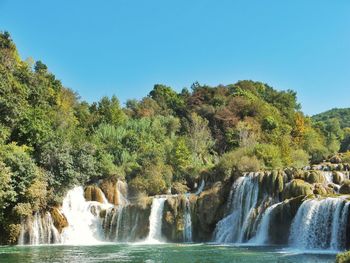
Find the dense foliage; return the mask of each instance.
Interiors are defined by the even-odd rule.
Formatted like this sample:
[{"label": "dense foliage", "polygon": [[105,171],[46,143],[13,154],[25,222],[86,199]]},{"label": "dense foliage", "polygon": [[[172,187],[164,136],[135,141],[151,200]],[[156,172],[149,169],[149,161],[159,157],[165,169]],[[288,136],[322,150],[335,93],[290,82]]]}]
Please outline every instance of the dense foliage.
[{"label": "dense foliage", "polygon": [[313,116],[312,119],[317,122],[318,121],[325,122],[331,119],[337,119],[340,123],[341,128],[350,128],[350,108],[346,108],[338,109],[340,108],[335,108],[330,110]]},{"label": "dense foliage", "polygon": [[[144,192],[151,195],[164,193],[173,185],[182,185],[191,189],[201,176],[208,175],[220,180],[236,171],[254,171],[262,169],[273,169],[287,166],[302,167],[310,162],[317,162],[339,151],[344,134],[337,120],[333,119],[325,122],[313,122],[300,111],[295,91],[278,91],[264,83],[249,81],[241,81],[232,85],[212,87],[194,83],[190,90],[184,88],[179,94],[168,86],[156,84],[148,96],[139,101],[130,99],[122,109],[116,97],[105,97],[93,104],[78,100],[77,94],[63,86],[41,61],[33,62],[21,60],[8,32],[0,33],[0,233],[13,233],[22,217],[44,208],[59,204],[66,191],[75,184],[93,183],[106,178],[113,180],[120,178],[127,180],[133,193]],[[346,137],[350,142],[350,131]]]},{"label": "dense foliage", "polygon": [[340,147],[340,152],[346,152],[350,150],[350,108],[338,109],[336,108],[313,116],[312,118],[316,125],[323,129],[323,132],[326,133],[330,131],[334,141],[335,147]]}]

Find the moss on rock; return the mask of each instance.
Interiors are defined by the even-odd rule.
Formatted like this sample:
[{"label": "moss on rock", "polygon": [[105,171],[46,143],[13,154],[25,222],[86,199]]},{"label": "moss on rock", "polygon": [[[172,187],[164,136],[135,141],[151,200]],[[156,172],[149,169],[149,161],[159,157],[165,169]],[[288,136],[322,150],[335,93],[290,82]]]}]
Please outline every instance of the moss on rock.
[{"label": "moss on rock", "polygon": [[211,238],[216,225],[219,220],[223,218],[225,207],[226,202],[229,195],[231,183],[216,182],[212,186],[201,193],[196,202],[192,219],[193,233],[193,239],[196,241],[209,241]]},{"label": "moss on rock", "polygon": [[177,196],[169,197],[165,202],[164,207],[162,228],[162,232],[168,241],[175,242],[183,242],[184,220],[184,215],[186,207],[186,197],[183,195],[179,195]]},{"label": "moss on rock", "polygon": [[308,183],[300,179],[295,179],[290,182],[291,183],[286,184],[286,186],[282,194],[283,198],[283,200],[292,198],[294,197],[312,195],[313,193],[313,186]]},{"label": "moss on rock", "polygon": [[325,183],[325,179],[321,172],[319,171],[312,171],[308,173],[307,174],[305,178],[305,182],[306,181],[311,184],[317,183],[321,184]]},{"label": "moss on rock", "polygon": [[335,193],[332,187],[326,186],[322,184],[315,184],[314,187],[313,193],[317,195],[321,195],[323,196],[335,194]]},{"label": "moss on rock", "polygon": [[341,186],[339,190],[339,193],[342,194],[350,194],[350,180],[345,180]]},{"label": "moss on rock", "polygon": [[339,185],[343,183],[342,182],[344,181],[344,179],[340,172],[335,171],[332,173],[333,181],[334,183]]}]

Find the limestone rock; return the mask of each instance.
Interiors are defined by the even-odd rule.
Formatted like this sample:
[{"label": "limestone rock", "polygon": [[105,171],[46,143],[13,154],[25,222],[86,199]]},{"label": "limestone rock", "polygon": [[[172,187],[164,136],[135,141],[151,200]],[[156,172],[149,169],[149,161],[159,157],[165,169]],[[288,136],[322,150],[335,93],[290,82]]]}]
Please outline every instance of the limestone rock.
[{"label": "limestone rock", "polygon": [[63,229],[64,228],[68,226],[68,222],[66,218],[60,211],[57,207],[52,207],[54,208],[51,208],[50,212],[53,222],[54,226],[55,226],[59,233],[61,233]]},{"label": "limestone rock", "polygon": [[323,184],[325,181],[325,179],[323,175],[318,171],[312,171],[308,173],[307,174],[305,178],[305,182],[306,181],[311,184],[318,183]]},{"label": "limestone rock", "polygon": [[293,198],[294,197],[312,195],[313,193],[313,186],[308,183],[300,179],[295,179],[290,182],[291,183],[286,184],[286,186],[282,194],[284,200],[287,199]]},{"label": "limestone rock", "polygon": [[87,201],[96,201],[102,203],[104,202],[104,195],[102,191],[99,187],[94,185],[91,185],[86,187],[84,192],[84,196]]},{"label": "limestone rock", "polygon": [[224,184],[221,182],[217,182],[212,185],[212,187],[202,192],[198,198],[197,202],[196,202],[194,215],[192,218],[193,232],[193,236],[194,240],[199,241],[209,241],[213,232],[218,221],[223,218],[224,212],[226,205],[226,201],[229,195],[231,184],[231,182],[227,182]]},{"label": "limestone rock", "polygon": [[276,207],[273,211],[271,218],[269,230],[270,243],[279,245],[284,244],[288,244],[288,240],[291,223],[303,201],[304,197],[300,196],[290,199],[286,200],[281,204]]},{"label": "limestone rock", "polygon": [[350,194],[350,180],[345,180],[341,186],[339,190],[339,193],[342,194]]},{"label": "limestone rock", "polygon": [[331,157],[329,161],[334,164],[337,164],[342,163],[342,160],[340,156],[339,155],[335,155]]}]

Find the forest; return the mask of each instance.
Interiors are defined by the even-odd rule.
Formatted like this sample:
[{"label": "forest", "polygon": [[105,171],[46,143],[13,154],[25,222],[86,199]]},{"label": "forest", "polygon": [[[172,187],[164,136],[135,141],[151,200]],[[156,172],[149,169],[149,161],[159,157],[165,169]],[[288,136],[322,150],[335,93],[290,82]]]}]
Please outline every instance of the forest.
[{"label": "forest", "polygon": [[146,97],[139,100],[129,99],[123,107],[116,96],[101,98],[98,102],[89,103],[80,98],[78,94],[61,83],[43,62],[21,59],[9,33],[4,31],[0,35],[0,233],[15,233],[21,218],[40,210],[60,204],[63,197],[72,186],[91,184],[103,179],[127,181],[132,195],[150,195],[163,194],[168,191],[182,193],[193,190],[195,183],[204,177],[221,180],[237,171],[241,172],[280,169],[287,167],[301,168],[310,164],[316,164],[341,152],[344,160],[350,160],[350,128],[348,124],[350,113],[348,109],[338,114],[327,114],[310,117],[303,114],[295,92],[291,90],[281,91],[261,82],[242,80],[234,84],[211,87],[197,82],[179,92],[163,84],[156,84]]}]

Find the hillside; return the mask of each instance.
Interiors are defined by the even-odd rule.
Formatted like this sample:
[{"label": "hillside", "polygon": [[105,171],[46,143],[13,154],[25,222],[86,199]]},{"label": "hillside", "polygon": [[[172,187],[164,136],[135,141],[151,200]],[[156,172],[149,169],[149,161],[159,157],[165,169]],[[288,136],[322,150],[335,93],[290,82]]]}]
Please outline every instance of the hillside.
[{"label": "hillside", "polygon": [[336,119],[339,121],[341,128],[345,128],[350,127],[350,108],[335,108],[328,111],[312,116],[312,119],[315,121],[325,122],[331,119]]}]

